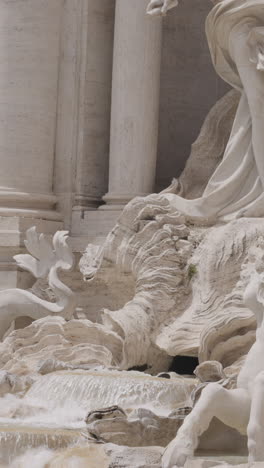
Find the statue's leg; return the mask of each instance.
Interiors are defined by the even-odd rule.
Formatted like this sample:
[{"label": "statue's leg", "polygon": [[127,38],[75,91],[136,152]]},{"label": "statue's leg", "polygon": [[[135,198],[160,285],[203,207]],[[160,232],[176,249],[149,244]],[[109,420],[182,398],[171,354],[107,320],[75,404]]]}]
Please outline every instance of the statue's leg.
[{"label": "statue's leg", "polygon": [[190,414],[186,418],[176,437],[165,450],[162,461],[162,467],[165,468],[183,467],[188,456],[192,456],[198,445],[198,439],[208,427],[213,417],[216,417],[226,424],[237,429],[246,431],[249,419],[250,409],[250,397],[247,390],[241,389],[228,390],[216,383],[211,383],[202,392],[200,399]]},{"label": "statue's leg", "polygon": [[249,462],[264,461],[264,433],[263,429],[264,419],[264,372],[260,372],[255,379],[253,384],[252,397],[251,409],[250,414],[250,418],[247,431],[248,435]]}]

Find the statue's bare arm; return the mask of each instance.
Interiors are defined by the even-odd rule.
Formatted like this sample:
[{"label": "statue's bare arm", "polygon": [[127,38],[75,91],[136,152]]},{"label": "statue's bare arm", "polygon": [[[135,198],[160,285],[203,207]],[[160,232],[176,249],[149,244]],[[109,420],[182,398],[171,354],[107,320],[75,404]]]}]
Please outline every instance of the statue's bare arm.
[{"label": "statue's bare arm", "polygon": [[147,8],[147,13],[154,16],[164,15],[168,12],[167,11],[177,6],[178,6],[178,0],[151,0]]},{"label": "statue's bare arm", "polygon": [[[167,11],[171,9],[178,6],[178,5],[181,0],[151,0],[147,8],[147,13],[150,15],[155,16],[166,15]],[[214,5],[218,3],[223,0],[211,0],[211,1]]]}]

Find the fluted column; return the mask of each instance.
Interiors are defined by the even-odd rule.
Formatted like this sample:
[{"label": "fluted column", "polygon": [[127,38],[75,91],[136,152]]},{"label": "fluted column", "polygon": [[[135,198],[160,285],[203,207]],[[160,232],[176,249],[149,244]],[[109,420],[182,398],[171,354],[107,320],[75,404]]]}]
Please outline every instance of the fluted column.
[{"label": "fluted column", "polygon": [[59,220],[59,215],[55,210],[56,198],[52,192],[54,163],[56,120],[57,94],[60,44],[60,35],[63,0],[0,0],[0,216],[18,216],[51,220]]},{"label": "fluted column", "polygon": [[109,183],[109,191],[104,198],[106,205],[102,209],[120,209],[131,199],[137,195],[145,195],[153,191],[155,178],[158,126],[159,93],[160,83],[160,66],[162,31],[161,18],[152,18],[144,14],[149,0],[116,0],[116,7],[113,70],[110,152]]}]

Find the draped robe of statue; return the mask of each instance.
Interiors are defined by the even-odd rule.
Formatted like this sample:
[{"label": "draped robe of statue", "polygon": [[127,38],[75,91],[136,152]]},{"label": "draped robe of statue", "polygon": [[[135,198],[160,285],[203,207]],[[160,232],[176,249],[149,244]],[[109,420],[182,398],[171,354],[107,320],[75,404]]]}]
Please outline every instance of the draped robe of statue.
[{"label": "draped robe of statue", "polygon": [[228,144],[223,159],[210,179],[202,197],[192,200],[188,200],[174,194],[166,194],[172,206],[194,221],[228,221],[240,217],[262,217],[264,213],[264,0],[221,0],[210,12],[206,21],[206,32],[214,66],[218,74],[233,87],[241,91],[241,97]]}]

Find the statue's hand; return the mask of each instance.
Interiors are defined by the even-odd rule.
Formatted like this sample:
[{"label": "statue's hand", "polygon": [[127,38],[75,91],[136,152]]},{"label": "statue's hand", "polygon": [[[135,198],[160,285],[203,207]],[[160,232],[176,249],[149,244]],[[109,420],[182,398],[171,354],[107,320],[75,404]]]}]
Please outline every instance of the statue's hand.
[{"label": "statue's hand", "polygon": [[173,440],[172,440],[165,450],[162,459],[162,468],[182,468],[187,460],[187,456],[181,444],[177,439],[177,437]]},{"label": "statue's hand", "polygon": [[166,15],[167,11],[177,6],[178,6],[178,0],[151,0],[147,8],[147,14],[155,16]]}]

